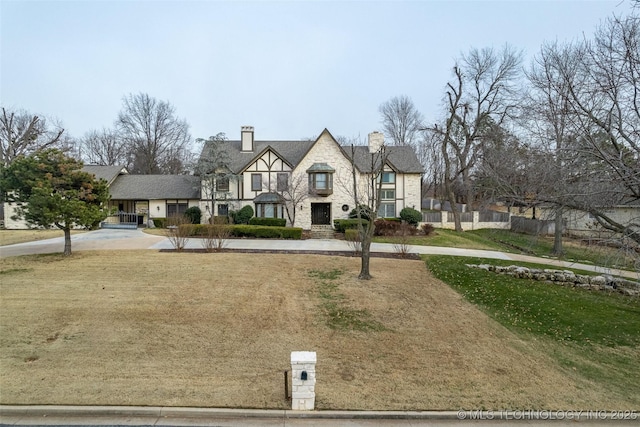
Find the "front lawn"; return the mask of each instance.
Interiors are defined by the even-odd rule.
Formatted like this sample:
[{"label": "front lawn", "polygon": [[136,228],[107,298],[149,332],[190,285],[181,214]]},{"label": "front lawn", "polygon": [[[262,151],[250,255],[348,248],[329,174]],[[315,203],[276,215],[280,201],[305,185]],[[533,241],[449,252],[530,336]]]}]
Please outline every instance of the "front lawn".
[{"label": "front lawn", "polygon": [[[585,344],[568,341],[552,346],[553,338],[535,333],[524,334],[503,326],[427,271],[423,261],[371,258],[372,281],[358,281],[359,259],[321,255],[217,253],[166,253],[146,251],[86,251],[67,258],[57,255],[0,258],[0,380],[2,404],[59,404],[289,408],[283,397],[283,371],[289,368],[290,351],[316,351],[318,356],[316,393],[317,409],[425,410],[430,409],[637,409],[640,405],[640,393],[629,383],[638,381],[637,369],[622,368],[611,375],[628,377],[618,391],[609,385],[612,380],[583,374],[583,368],[567,369],[567,359],[582,364]],[[637,361],[637,347],[596,345],[606,356],[618,351],[616,366],[625,361]],[[550,349],[560,349],[565,359],[550,353]]]},{"label": "front lawn", "polygon": [[525,339],[538,341],[547,353],[568,369],[614,393],[640,396],[640,299],[594,291],[566,287],[532,280],[520,279],[466,267],[465,264],[489,263],[496,265],[508,265],[514,262],[440,256],[429,256],[426,261],[429,269],[437,277],[450,285],[466,298],[499,322]]}]

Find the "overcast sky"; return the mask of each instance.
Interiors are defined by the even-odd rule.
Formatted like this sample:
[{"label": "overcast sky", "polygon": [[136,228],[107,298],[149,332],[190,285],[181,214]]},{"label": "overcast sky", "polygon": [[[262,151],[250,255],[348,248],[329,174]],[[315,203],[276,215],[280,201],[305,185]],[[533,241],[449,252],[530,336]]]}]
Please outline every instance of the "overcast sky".
[{"label": "overcast sky", "polygon": [[1,55],[0,100],[3,107],[19,109],[59,119],[71,135],[81,138],[88,130],[112,127],[126,94],[142,92],[173,104],[179,117],[188,120],[193,138],[204,138],[224,131],[230,139],[238,139],[241,125],[254,125],[257,139],[298,139],[316,136],[326,127],[336,136],[356,137],[380,128],[379,105],[393,96],[408,94],[429,122],[435,122],[455,58],[472,47],[501,47],[506,43],[524,51],[528,62],[544,41],[568,41],[586,35],[590,37],[600,21],[613,14],[629,14],[631,0],[571,1],[251,1],[27,1],[0,0]]}]

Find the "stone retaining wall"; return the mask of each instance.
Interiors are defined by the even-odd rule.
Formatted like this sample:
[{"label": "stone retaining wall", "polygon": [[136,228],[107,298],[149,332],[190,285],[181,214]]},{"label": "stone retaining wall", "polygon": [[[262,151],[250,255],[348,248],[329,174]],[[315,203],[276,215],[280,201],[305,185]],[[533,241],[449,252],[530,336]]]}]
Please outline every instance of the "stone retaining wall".
[{"label": "stone retaining wall", "polygon": [[540,269],[536,269],[513,265],[509,266],[497,266],[485,264],[477,265],[466,264],[469,267],[494,272],[500,274],[504,274],[519,278],[549,282],[565,286],[608,292],[617,292],[626,296],[636,297],[640,297],[640,283],[621,278],[604,275],[593,276],[577,274],[568,270]]}]

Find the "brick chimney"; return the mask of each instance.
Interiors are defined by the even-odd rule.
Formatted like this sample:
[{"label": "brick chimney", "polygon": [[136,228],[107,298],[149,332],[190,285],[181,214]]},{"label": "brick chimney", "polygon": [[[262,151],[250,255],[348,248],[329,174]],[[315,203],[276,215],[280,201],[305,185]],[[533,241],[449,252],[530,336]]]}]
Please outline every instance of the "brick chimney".
[{"label": "brick chimney", "polygon": [[246,152],[253,152],[254,148],[254,126],[241,126],[241,151]]},{"label": "brick chimney", "polygon": [[377,131],[368,134],[368,144],[370,153],[378,153],[384,144],[384,135]]}]

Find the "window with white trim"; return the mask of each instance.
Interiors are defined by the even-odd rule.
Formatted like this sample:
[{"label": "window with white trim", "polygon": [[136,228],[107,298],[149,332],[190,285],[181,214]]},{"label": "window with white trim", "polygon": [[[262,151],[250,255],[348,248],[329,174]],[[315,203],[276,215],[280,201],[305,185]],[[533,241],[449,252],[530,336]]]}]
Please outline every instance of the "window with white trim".
[{"label": "window with white trim", "polygon": [[383,172],[382,175],[382,183],[384,184],[388,184],[395,183],[395,172]]},{"label": "window with white trim", "polygon": [[380,199],[383,200],[395,200],[395,190],[391,189],[382,189],[380,192]]},{"label": "window with white trim", "polygon": [[382,218],[395,218],[396,216],[396,207],[395,202],[384,202],[380,204],[380,207],[378,211],[378,216]]},{"label": "window with white trim", "polygon": [[255,216],[263,218],[284,218],[284,209],[282,204],[270,203],[257,203],[256,205]]}]

